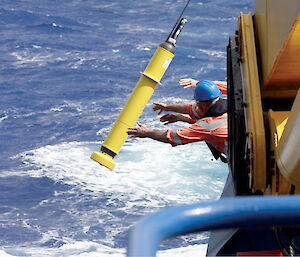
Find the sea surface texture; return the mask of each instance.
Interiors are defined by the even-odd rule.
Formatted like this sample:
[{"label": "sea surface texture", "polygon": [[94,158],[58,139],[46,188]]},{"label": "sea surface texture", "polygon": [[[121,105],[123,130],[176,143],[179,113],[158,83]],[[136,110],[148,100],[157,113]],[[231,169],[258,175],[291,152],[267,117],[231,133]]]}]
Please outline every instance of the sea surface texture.
[{"label": "sea surface texture", "polygon": [[[227,165],[215,160],[203,142],[174,147],[148,139],[138,139],[128,138],[115,160],[118,166],[112,172],[90,159],[91,152],[98,151],[158,45],[166,39],[185,5],[185,1],[146,0],[142,1],[124,0],[65,0],[1,0],[0,11],[0,178],[0,256],[77,256],[125,256],[129,230],[143,217],[164,207],[210,200],[219,198],[228,173]],[[193,89],[184,89],[177,84],[180,78],[224,80],[226,76],[226,48],[229,36],[235,33],[239,13],[253,11],[255,0],[213,0],[197,1],[192,0],[184,15],[188,20],[177,41],[176,55],[139,119],[141,123],[155,129],[182,128],[187,124],[181,123],[164,126],[159,120],[160,116],[152,111],[153,101],[172,103],[189,102],[193,100]],[[163,242],[160,246],[158,256],[205,256],[209,233],[204,233],[184,236]]]}]

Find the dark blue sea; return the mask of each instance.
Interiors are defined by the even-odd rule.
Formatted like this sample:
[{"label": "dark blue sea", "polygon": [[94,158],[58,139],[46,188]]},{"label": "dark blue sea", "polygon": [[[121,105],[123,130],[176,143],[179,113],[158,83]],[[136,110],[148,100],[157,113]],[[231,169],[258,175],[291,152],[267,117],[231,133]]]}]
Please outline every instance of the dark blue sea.
[{"label": "dark blue sea", "polygon": [[[110,171],[90,159],[91,152],[98,151],[139,78],[159,44],[165,40],[187,2],[180,0],[109,1],[99,0],[1,0],[0,11],[0,180],[0,256],[81,256],[125,256],[128,239],[128,231],[144,216],[167,206],[193,203],[219,198],[228,172],[227,165],[214,161],[204,142],[175,147],[147,139],[128,139],[115,159],[117,164],[115,171]],[[240,12],[253,12],[254,0],[209,0],[197,1],[192,0],[184,15],[188,21],[178,39],[175,57],[139,119],[140,122],[152,128],[166,129],[159,121],[159,116],[152,111],[152,101],[175,103],[192,101],[194,90],[181,88],[178,84],[180,78],[224,80],[226,76],[226,49],[228,38],[237,28],[237,17]],[[205,256],[209,233],[203,233],[176,238],[162,243],[158,256]],[[184,127],[183,122],[169,126],[174,129]]]}]

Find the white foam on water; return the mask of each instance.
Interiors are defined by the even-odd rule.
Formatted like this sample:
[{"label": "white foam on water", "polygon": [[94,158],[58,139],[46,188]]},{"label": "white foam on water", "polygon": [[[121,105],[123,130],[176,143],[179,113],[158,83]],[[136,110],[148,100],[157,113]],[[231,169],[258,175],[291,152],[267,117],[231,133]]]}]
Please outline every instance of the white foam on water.
[{"label": "white foam on water", "polygon": [[226,166],[216,161],[212,161],[212,155],[208,152],[205,143],[197,143],[175,147],[148,139],[140,139],[125,143],[120,153],[116,156],[115,160],[117,164],[114,172],[109,170],[90,159],[91,152],[99,151],[100,143],[80,142],[63,143],[58,145],[48,146],[25,152],[20,155],[26,165],[34,168],[26,172],[26,174],[34,177],[47,176],[56,181],[60,181],[72,185],[80,186],[84,189],[95,191],[101,191],[122,193],[126,193],[136,198],[155,196],[154,198],[161,198],[168,202],[187,203],[194,202],[205,199],[216,199],[221,192],[227,173]]},{"label": "white foam on water", "polygon": [[[19,175],[34,177],[48,177],[57,182],[70,185],[83,193],[88,192],[96,195],[100,192],[111,196],[110,201],[113,207],[115,200],[124,202],[124,207],[116,206],[117,210],[121,210],[130,215],[146,215],[166,206],[193,203],[205,200],[216,199],[220,196],[227,174],[227,166],[217,161],[211,161],[212,156],[203,142],[175,147],[148,139],[133,139],[129,138],[122,148],[119,154],[115,157],[116,167],[114,171],[109,170],[90,159],[92,152],[98,151],[102,142],[71,142],[54,145],[49,145],[33,150],[24,152],[14,157],[23,159],[24,167]],[[65,244],[54,251],[52,248],[43,248],[45,255],[40,255],[38,248],[26,249],[25,253],[35,256],[124,256],[126,251],[121,248],[114,248],[111,242],[118,234],[128,230],[133,224],[125,224],[120,227],[102,227],[107,235],[103,240],[103,245],[93,242],[78,242],[71,239]],[[196,251],[198,256],[205,256],[205,244],[160,251],[158,256],[193,256]],[[11,173],[2,173],[2,177],[16,175]],[[83,229],[89,230],[89,224],[83,223]],[[120,222],[120,217],[113,217],[114,222]],[[106,226],[106,221],[99,220],[99,224]],[[85,214],[93,215],[93,209]],[[199,241],[205,240],[206,236]],[[105,212],[110,211],[105,208]]]},{"label": "white foam on water", "polygon": [[47,248],[49,249],[43,248],[30,248],[8,249],[0,250],[0,256],[6,257],[19,256],[44,257],[100,257],[98,256],[105,257],[107,256],[112,257],[123,257],[127,254],[125,249],[113,249],[104,245],[92,242],[86,241],[81,242],[77,242],[66,244],[58,248]]},{"label": "white foam on water", "polygon": [[11,255],[4,251],[5,250],[0,250],[0,256],[3,257],[10,257],[15,255]]},{"label": "white foam on water", "polygon": [[[0,250],[0,256],[3,257],[21,256],[42,257],[100,257],[122,257],[126,256],[126,249],[121,249],[111,248],[104,245],[87,241],[82,242],[78,242],[67,244],[55,249],[51,248],[47,249],[43,248],[19,249],[6,249]],[[206,256],[207,244],[201,244],[199,245],[194,245],[166,250],[157,251],[157,257],[169,257],[173,256],[188,257],[194,257],[192,256],[202,257]]]},{"label": "white foam on water", "polygon": [[[36,45],[32,45],[32,47],[21,50],[17,49],[17,50],[9,54],[15,58],[14,65],[17,67],[39,67],[44,66],[55,63],[66,62],[68,63],[67,66],[73,69],[77,69],[85,63],[90,61],[94,62],[93,68],[97,68],[99,64],[98,61],[101,63],[101,59],[97,60],[95,53],[92,53],[88,51],[80,51],[82,52],[74,51],[66,51],[54,49],[47,47],[46,48]],[[54,27],[62,27],[54,23],[51,25]]]},{"label": "white foam on water", "polygon": [[199,245],[193,245],[185,247],[176,248],[157,252],[157,257],[171,257],[175,256],[186,257],[184,256],[191,257],[199,257],[206,256],[207,246],[207,244],[201,244]]},{"label": "white foam on water", "polygon": [[2,117],[0,117],[0,123],[6,119],[10,117],[6,115]]}]

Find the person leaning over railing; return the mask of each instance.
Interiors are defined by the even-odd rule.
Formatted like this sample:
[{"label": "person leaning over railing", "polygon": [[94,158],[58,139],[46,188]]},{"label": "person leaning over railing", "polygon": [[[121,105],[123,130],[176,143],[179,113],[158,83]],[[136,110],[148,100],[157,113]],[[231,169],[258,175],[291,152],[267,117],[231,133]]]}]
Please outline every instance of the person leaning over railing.
[{"label": "person leaning over railing", "polygon": [[165,125],[179,121],[186,122],[193,125],[175,131],[168,129],[163,131],[159,130],[151,129],[144,125],[138,122],[138,127],[134,127],[128,128],[128,134],[132,137],[147,138],[151,138],[160,142],[169,143],[173,146],[186,144],[194,142],[205,141],[216,159],[220,158],[225,163],[227,158],[222,155],[226,153],[226,148],[228,139],[227,122],[227,100],[221,96],[227,94],[227,83],[223,81],[213,81],[207,80],[199,81],[192,79],[181,79],[179,84],[185,88],[191,87],[195,87],[194,96],[194,101],[190,103],[172,104],[168,104],[160,102],[154,102],[153,110],[158,111],[158,115],[164,111],[173,112],[164,115],[159,119]]}]

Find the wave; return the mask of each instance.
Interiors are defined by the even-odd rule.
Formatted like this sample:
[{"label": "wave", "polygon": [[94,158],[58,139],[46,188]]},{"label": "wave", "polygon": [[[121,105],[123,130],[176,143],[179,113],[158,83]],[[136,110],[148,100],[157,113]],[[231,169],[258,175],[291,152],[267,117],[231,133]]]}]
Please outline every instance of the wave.
[{"label": "wave", "polygon": [[[12,8],[8,9],[0,8],[0,22],[5,25],[11,24],[10,25],[14,24],[24,26],[31,25],[35,25],[39,26],[44,24],[44,25],[48,24],[54,27],[61,28],[64,26],[88,27],[88,26],[75,20],[71,19],[61,16],[50,15],[46,14],[42,14],[41,12],[28,10],[20,10],[15,6]],[[61,25],[56,25],[58,24],[63,24]]]},{"label": "wave", "polygon": [[6,115],[2,116],[4,117],[0,117],[0,123],[4,121],[6,119],[10,117]]},{"label": "wave", "polygon": [[[27,244],[28,248],[43,246],[47,249],[52,248],[60,250],[65,245],[76,242],[91,241],[103,244],[111,248],[118,246],[116,252],[126,248],[129,229],[142,217],[164,207],[190,203],[219,198],[228,172],[226,165],[211,160],[211,155],[204,144],[198,143],[176,147],[145,139],[129,139],[115,158],[117,165],[114,171],[110,171],[90,159],[91,152],[98,151],[102,142],[71,142],[54,145],[48,145],[34,150],[26,151],[13,158],[22,160],[23,165],[16,171],[1,172],[1,181],[12,186],[6,188],[6,195],[10,195],[15,180],[17,185],[25,185],[26,191],[14,192],[6,203],[7,209],[3,210],[8,220],[14,219],[14,212],[24,214],[23,223],[18,225],[23,231],[32,235]],[[164,242],[161,246],[163,254],[170,255],[167,249],[199,244],[206,244],[209,235],[205,234],[191,235]],[[11,199],[20,193],[27,203],[21,205]],[[9,222],[6,229],[13,231],[11,227],[15,227],[14,222]],[[11,240],[5,236],[4,240]]]},{"label": "wave", "polygon": [[[172,203],[186,203],[186,198],[190,199],[189,202],[194,202],[201,199],[210,199],[218,197],[215,192],[221,193],[222,187],[222,180],[225,180],[227,167],[215,161],[212,161],[211,154],[206,148],[205,144],[197,143],[183,146],[173,147],[169,145],[147,139],[129,139],[130,142],[125,143],[119,155],[115,158],[117,165],[115,172],[110,172],[105,168],[96,163],[89,158],[92,152],[99,150],[100,144],[89,142],[73,142],[39,148],[35,150],[25,152],[19,155],[27,166],[26,174],[34,177],[39,176],[46,176],[56,181],[63,181],[68,184],[77,186],[81,185],[85,189],[96,191],[102,191],[111,192],[112,188],[116,192],[134,196],[146,194],[154,197],[163,199]],[[209,183],[211,175],[210,172],[220,176],[217,180]],[[34,169],[28,171],[29,166]],[[216,187],[216,190],[210,191]]]},{"label": "wave", "polygon": [[[1,257],[26,256],[30,255],[32,257],[83,257],[122,257],[126,256],[126,249],[121,249],[111,248],[104,245],[93,242],[88,241],[79,242],[69,243],[55,249],[36,248],[16,249],[6,249],[0,250]],[[182,256],[180,257],[197,256],[205,256],[207,247],[207,244],[199,244],[201,245],[196,245],[185,247],[176,248],[168,250],[161,250],[157,252],[157,256],[159,257]]]},{"label": "wave", "polygon": [[62,34],[67,35],[71,33],[82,33],[82,31],[80,30],[69,27],[52,22],[53,23],[45,23],[34,25],[30,25],[26,26],[26,30],[28,30],[34,33],[44,33],[49,35],[54,34]]}]

